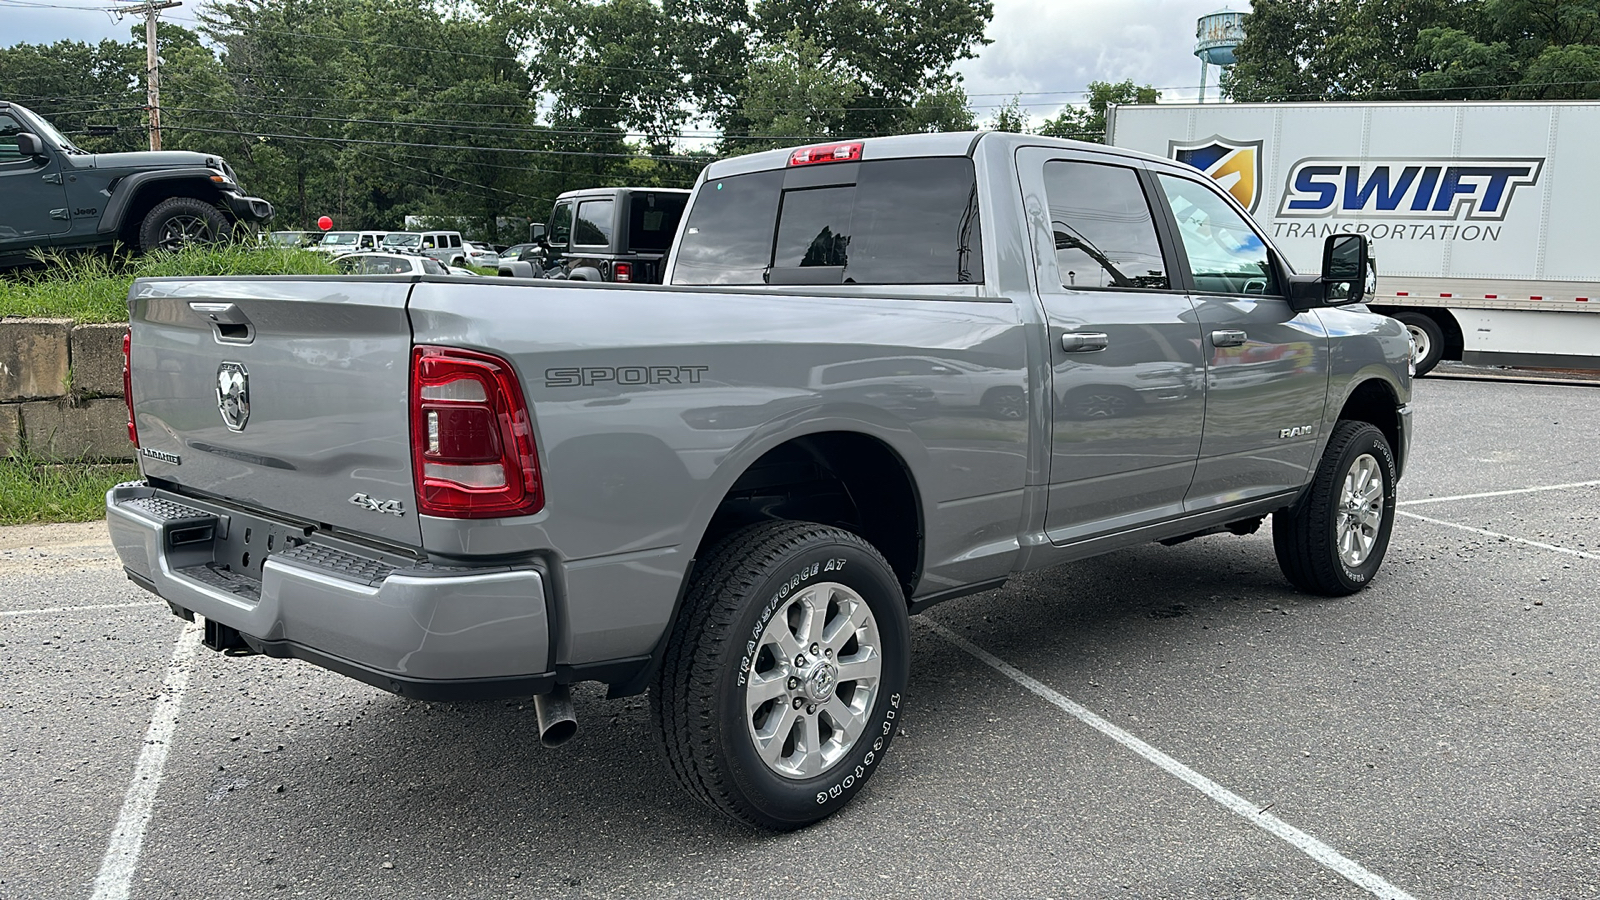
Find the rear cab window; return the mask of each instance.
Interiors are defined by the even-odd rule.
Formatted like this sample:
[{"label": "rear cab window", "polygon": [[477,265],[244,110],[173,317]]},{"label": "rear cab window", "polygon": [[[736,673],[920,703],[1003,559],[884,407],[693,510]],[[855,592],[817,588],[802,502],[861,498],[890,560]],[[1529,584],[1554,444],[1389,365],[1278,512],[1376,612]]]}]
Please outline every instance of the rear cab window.
[{"label": "rear cab window", "polygon": [[837,284],[976,284],[982,282],[982,245],[973,162],[967,157],[929,157],[812,165],[713,179],[702,185],[683,228],[672,283],[680,285]]}]

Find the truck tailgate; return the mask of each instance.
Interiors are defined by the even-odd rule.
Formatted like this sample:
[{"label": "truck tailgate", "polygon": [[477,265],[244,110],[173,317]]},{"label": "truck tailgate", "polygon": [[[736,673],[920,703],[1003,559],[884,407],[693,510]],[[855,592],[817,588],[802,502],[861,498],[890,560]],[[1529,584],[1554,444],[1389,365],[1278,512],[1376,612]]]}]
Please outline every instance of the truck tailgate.
[{"label": "truck tailgate", "polygon": [[276,512],[291,518],[414,547],[421,541],[415,512],[408,416],[410,329],[406,309],[410,279],[277,279],[155,279],[137,281],[130,296],[132,399],[145,474],[206,495]]}]

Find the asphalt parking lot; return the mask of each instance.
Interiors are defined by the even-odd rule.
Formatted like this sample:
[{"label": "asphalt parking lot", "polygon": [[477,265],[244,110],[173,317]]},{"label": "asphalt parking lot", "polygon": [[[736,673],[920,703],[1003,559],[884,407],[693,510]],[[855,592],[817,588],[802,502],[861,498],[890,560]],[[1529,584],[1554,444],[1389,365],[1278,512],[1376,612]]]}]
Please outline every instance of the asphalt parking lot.
[{"label": "asphalt parking lot", "polygon": [[1017,579],[1003,589],[941,605],[919,620],[904,731],[868,789],[840,815],[804,832],[773,836],[723,822],[678,790],[655,749],[643,698],[606,703],[597,687],[578,691],[579,736],[560,750],[540,749],[531,703],[436,705],[404,700],[301,663],[196,653],[193,632],[124,578],[98,525],[0,530],[0,784],[0,899],[76,898],[907,897],[1600,897],[1600,589],[1600,387],[1423,379],[1416,391],[1416,438],[1390,554],[1377,583],[1357,597],[1331,600],[1295,594],[1278,574],[1267,532],[1145,547]]}]

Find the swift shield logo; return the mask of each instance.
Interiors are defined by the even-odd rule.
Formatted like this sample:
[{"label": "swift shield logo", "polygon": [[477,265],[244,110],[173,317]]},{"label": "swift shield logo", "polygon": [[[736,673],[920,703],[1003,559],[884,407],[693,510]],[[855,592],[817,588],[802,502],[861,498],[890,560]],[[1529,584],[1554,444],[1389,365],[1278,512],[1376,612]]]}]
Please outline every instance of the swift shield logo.
[{"label": "swift shield logo", "polygon": [[1455,221],[1463,216],[1468,221],[1503,221],[1518,187],[1536,184],[1545,161],[1541,158],[1396,158],[1388,159],[1308,158],[1297,161],[1289,172],[1277,216],[1283,218],[1307,218],[1370,214],[1399,219]]},{"label": "swift shield logo", "polygon": [[1260,198],[1262,141],[1238,142],[1214,135],[1197,143],[1169,142],[1169,157],[1181,163],[1192,166],[1214,180],[1250,212],[1254,213]]}]

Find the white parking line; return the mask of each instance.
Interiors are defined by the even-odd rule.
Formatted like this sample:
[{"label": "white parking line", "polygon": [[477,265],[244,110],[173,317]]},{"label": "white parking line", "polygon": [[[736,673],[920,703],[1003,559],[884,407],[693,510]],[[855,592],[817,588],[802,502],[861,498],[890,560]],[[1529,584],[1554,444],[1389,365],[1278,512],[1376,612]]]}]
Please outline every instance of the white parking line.
[{"label": "white parking line", "polygon": [[1398,515],[1433,524],[1449,527],[1564,554],[1592,560],[1600,560],[1600,554],[1591,553],[1509,535],[1489,530],[1446,521],[1404,511],[1397,511]]},{"label": "white parking line", "polygon": [[1398,502],[1395,506],[1404,506],[1495,497],[1596,486],[1600,486],[1600,479],[1580,482],[1487,492],[1440,497],[1423,498]]},{"label": "white parking line", "polygon": [[1264,811],[1257,805],[1204,776],[1158,749],[935,622],[924,617],[917,619],[945,639],[1043,699],[1134,752],[1259,828],[1283,840],[1350,882],[1385,900],[1416,900],[1412,896],[1322,842]]},{"label": "white parking line", "polygon": [[0,611],[0,617],[26,616],[85,611],[136,608],[162,605],[157,601],[141,601],[128,603],[82,606],[71,606],[10,611]]},{"label": "white parking line", "polygon": [[189,679],[201,633],[200,625],[191,623],[185,626],[179,637],[138,758],[133,773],[133,777],[94,885],[92,900],[127,900],[173,735],[182,701]]}]

